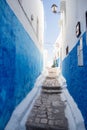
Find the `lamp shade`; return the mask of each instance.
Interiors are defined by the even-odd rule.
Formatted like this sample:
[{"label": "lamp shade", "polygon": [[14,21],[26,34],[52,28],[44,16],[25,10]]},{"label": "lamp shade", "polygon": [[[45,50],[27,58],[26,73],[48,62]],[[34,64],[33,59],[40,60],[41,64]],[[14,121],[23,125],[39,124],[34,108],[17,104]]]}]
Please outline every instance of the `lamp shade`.
[{"label": "lamp shade", "polygon": [[54,3],[51,7],[53,13],[57,13],[57,7],[59,7],[55,4]]}]

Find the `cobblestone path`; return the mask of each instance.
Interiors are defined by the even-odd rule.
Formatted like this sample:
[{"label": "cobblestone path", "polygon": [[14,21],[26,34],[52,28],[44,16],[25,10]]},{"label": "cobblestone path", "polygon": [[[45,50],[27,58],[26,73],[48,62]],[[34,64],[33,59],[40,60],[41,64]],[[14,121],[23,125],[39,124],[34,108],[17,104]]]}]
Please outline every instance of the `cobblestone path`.
[{"label": "cobblestone path", "polygon": [[66,106],[65,107],[65,103],[61,100],[61,96],[60,96],[62,91],[61,88],[61,87],[58,82],[57,77],[56,71],[52,70],[51,71],[50,69],[49,74],[43,84],[41,93],[39,97],[37,98],[31,111],[27,120],[26,125],[26,130],[68,130],[68,123],[66,118],[65,115],[64,111]]}]

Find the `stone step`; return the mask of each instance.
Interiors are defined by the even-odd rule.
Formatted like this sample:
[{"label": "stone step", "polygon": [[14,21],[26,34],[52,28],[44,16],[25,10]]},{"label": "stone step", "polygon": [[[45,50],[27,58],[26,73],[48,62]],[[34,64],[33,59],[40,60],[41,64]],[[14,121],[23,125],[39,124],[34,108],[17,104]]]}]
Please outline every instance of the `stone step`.
[{"label": "stone step", "polygon": [[50,76],[52,75],[48,76],[47,75],[46,79],[57,79],[59,77],[57,76],[52,76],[54,75]]},{"label": "stone step", "polygon": [[38,125],[38,126],[35,124],[31,125],[27,124],[29,125],[26,124],[26,130],[68,130],[66,126],[66,128],[62,128],[58,127],[60,128],[51,126]]},{"label": "stone step", "polygon": [[43,94],[44,93],[53,94],[58,94],[62,92],[61,90],[52,90],[42,89]]},{"label": "stone step", "polygon": [[53,90],[61,90],[62,89],[61,86],[42,86],[42,89]]},{"label": "stone step", "polygon": [[60,85],[57,79],[53,78],[55,79],[46,79],[43,84],[43,86],[50,86],[55,87],[56,86],[60,86]]}]

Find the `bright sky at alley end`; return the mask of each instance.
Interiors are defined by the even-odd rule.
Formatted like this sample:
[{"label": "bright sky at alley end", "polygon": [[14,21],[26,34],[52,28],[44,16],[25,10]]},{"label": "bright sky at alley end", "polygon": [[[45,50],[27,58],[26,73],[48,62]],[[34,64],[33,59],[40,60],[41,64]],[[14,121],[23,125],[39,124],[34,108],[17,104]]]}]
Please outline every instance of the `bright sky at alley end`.
[{"label": "bright sky at alley end", "polygon": [[51,9],[51,7],[54,3],[55,4],[58,6],[58,10],[60,10],[60,0],[43,0],[44,8],[44,15],[45,23],[44,38],[44,48],[48,50],[49,58],[50,59],[52,59],[53,55],[52,51],[53,53],[53,45],[55,42],[59,34],[60,30],[60,29],[58,21],[59,21],[60,15],[56,14],[53,13]]}]

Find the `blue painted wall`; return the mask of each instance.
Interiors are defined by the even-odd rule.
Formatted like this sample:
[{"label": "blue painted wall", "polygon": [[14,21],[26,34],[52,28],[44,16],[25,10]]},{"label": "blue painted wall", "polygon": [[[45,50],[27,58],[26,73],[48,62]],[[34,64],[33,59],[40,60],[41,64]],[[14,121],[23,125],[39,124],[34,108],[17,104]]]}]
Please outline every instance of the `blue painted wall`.
[{"label": "blue painted wall", "polygon": [[83,54],[84,62],[84,66],[80,67],[78,66],[77,51],[77,46],[78,46],[80,42],[78,40],[78,43],[76,45],[64,60],[62,66],[62,72],[64,76],[66,79],[68,87],[68,89],[70,93],[73,97],[82,113],[83,117],[84,117],[86,129],[87,129],[87,52],[86,37],[86,33],[84,33],[82,37],[83,37]]},{"label": "blue painted wall", "polygon": [[40,74],[42,70],[43,65],[42,60],[42,56],[41,54],[30,37],[29,36],[19,21],[12,11],[8,5],[5,0],[0,0],[0,130],[3,130],[9,120],[12,113],[15,108],[30,91],[33,87],[36,79]]}]

